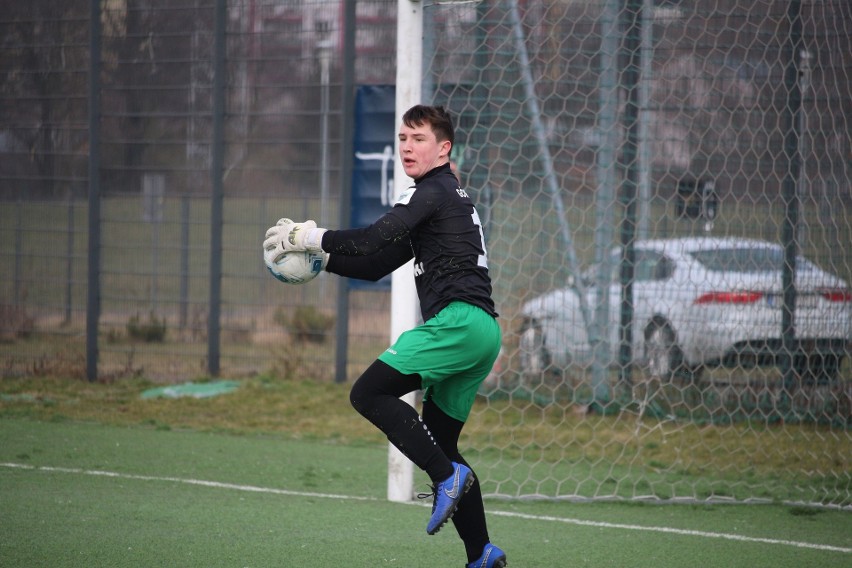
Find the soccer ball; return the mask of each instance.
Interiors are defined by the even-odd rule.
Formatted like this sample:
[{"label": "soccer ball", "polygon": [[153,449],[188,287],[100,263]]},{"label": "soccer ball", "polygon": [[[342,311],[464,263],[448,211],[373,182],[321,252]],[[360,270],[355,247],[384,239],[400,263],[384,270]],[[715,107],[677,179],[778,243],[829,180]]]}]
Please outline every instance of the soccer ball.
[{"label": "soccer ball", "polygon": [[303,284],[314,279],[324,268],[327,258],[327,254],[304,251],[295,251],[286,253],[276,260],[271,259],[264,255],[266,267],[275,278],[282,282],[289,284]]}]

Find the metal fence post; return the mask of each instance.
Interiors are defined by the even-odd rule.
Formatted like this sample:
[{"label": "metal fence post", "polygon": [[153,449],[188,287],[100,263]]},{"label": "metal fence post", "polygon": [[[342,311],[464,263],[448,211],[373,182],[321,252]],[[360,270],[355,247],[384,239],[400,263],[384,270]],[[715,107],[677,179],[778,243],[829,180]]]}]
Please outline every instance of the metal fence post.
[{"label": "metal fence post", "polygon": [[786,67],[784,73],[785,90],[787,97],[783,113],[784,155],[788,165],[782,182],[781,191],[785,212],[781,229],[781,243],[784,248],[784,262],[782,274],[783,299],[781,325],[782,345],[781,367],[784,377],[784,383],[789,393],[796,379],[795,359],[794,355],[796,338],[794,315],[796,302],[795,277],[798,248],[796,229],[799,221],[799,195],[797,189],[802,158],[800,152],[799,114],[802,110],[802,95],[799,82],[799,57],[802,51],[802,32],[801,3],[797,0],[791,0],[788,6],[787,15],[790,28],[788,38]]},{"label": "metal fence post", "polygon": [[634,245],[636,237],[636,202],[638,181],[637,172],[638,166],[636,162],[638,155],[640,45],[642,4],[642,0],[627,0],[622,14],[624,35],[622,39],[624,67],[622,71],[623,88],[626,92],[626,103],[623,118],[624,129],[626,134],[622,154],[623,179],[622,184],[621,199],[624,212],[621,224],[620,239],[622,250],[622,263],[620,272],[622,289],[620,314],[619,347],[619,364],[620,374],[619,381],[623,387],[632,385],[632,354],[634,306],[633,288],[634,272]]},{"label": "metal fence post", "polygon": [[[354,92],[356,53],[355,44],[356,1],[346,2],[344,14],[344,33],[341,114],[341,152],[340,199],[339,222],[342,229],[350,226],[352,169],[353,169]],[[335,375],[336,382],[341,383],[347,380],[348,343],[349,325],[349,288],[347,279],[343,278],[339,280],[336,304],[338,317],[336,332]]]},{"label": "metal fence post", "polygon": [[90,0],[90,37],[89,41],[90,63],[88,91],[89,137],[88,172],[88,272],[86,342],[86,376],[89,381],[96,380],[98,372],[98,331],[100,311],[100,239],[101,235],[100,188],[100,119],[101,23],[100,0]]},{"label": "metal fence post", "polygon": [[220,329],[223,226],[223,162],[224,158],[225,64],[225,47],[226,9],[225,0],[216,0],[215,7],[213,104],[212,108],[213,128],[211,174],[210,267],[209,283],[210,287],[208,317],[208,371],[211,376],[218,376],[220,369]]}]

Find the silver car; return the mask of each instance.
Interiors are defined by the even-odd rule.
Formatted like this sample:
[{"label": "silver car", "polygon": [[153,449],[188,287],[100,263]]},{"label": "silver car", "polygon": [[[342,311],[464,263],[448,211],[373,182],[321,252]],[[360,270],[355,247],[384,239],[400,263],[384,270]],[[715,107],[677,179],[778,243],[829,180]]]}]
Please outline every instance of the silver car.
[{"label": "silver car", "polygon": [[[651,375],[668,378],[678,375],[695,377],[705,366],[754,366],[777,365],[784,350],[782,338],[782,271],[784,252],[781,246],[767,242],[738,238],[698,237],[639,241],[635,245],[633,297],[632,361],[646,366]],[[796,264],[793,364],[799,373],[828,381],[837,377],[843,358],[849,353],[852,336],[852,294],[847,283],[800,256]],[[550,292],[523,304],[518,353],[524,370],[533,372],[591,363],[593,353],[575,286]],[[610,260],[611,274],[609,289],[602,291],[609,303],[607,333],[609,361],[617,361],[621,297],[619,279],[620,249],[614,249]],[[591,267],[583,276],[587,313],[593,313],[598,302],[597,267]]]}]

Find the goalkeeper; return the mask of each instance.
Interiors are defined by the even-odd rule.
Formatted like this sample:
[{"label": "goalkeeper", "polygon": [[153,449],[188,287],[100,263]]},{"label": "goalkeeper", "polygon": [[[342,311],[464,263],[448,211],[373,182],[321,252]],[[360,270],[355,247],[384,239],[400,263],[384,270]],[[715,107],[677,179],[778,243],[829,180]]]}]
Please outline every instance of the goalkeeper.
[{"label": "goalkeeper", "polygon": [[[471,410],[479,386],[489,372],[500,349],[501,335],[493,300],[482,227],[474,205],[451,170],[450,155],[454,141],[453,121],[442,107],[415,105],[404,114],[398,134],[400,158],[405,172],[414,181],[389,211],[368,227],[346,230],[327,230],[310,221],[296,224],[285,218],[268,230],[263,244],[265,257],[275,259],[287,252],[303,250],[328,253],[326,271],[346,277],[377,281],[413,258],[415,283],[424,324],[403,333],[356,381],[349,396],[353,407],[387,436],[388,440],[431,478],[434,502],[426,533],[434,534],[451,518],[466,549],[468,567],[491,568],[507,566],[505,552],[490,543],[479,481],[457,448],[459,436]],[[399,398],[403,395],[424,388],[422,415]]]}]

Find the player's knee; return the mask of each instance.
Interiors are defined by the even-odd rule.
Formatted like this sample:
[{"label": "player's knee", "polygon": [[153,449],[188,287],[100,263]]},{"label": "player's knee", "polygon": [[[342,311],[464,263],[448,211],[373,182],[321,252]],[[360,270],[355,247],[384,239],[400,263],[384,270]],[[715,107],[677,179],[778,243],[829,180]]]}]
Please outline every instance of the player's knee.
[{"label": "player's knee", "polygon": [[368,397],[365,392],[365,389],[361,385],[360,381],[356,381],[351,388],[349,396],[350,403],[357,412],[363,415],[367,406]]}]

